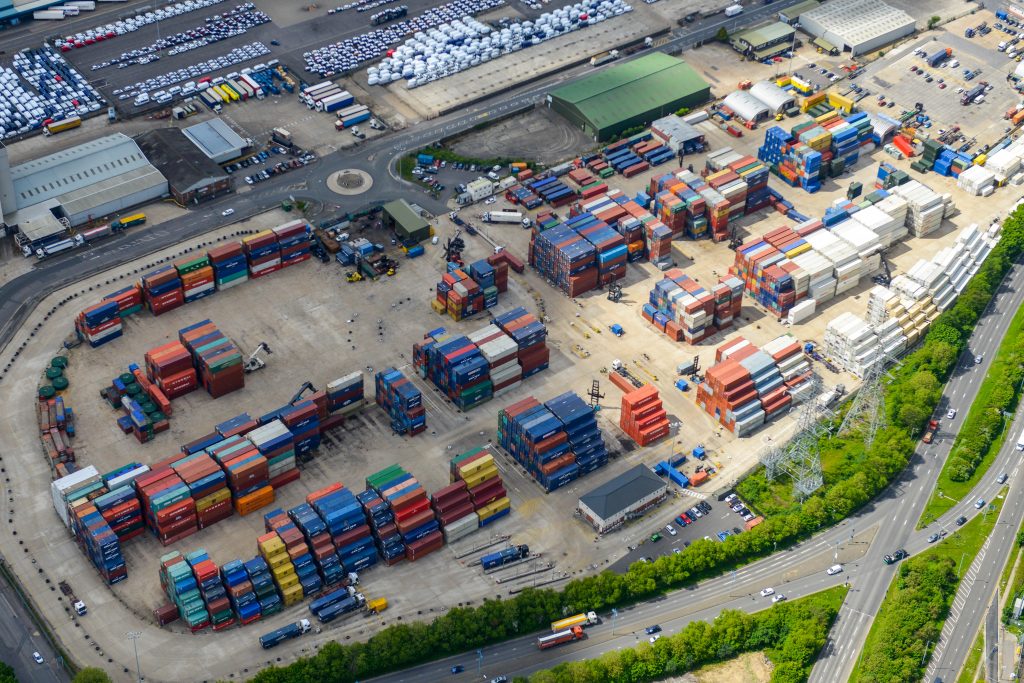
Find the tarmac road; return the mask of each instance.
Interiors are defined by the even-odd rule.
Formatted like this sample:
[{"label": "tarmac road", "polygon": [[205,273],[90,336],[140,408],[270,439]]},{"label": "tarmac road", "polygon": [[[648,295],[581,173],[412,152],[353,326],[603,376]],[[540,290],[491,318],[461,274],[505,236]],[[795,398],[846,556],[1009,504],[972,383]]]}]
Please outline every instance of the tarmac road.
[{"label": "tarmac road", "polygon": [[[48,682],[63,682],[69,679],[45,637],[39,632],[21,602],[5,580],[0,577],[0,660],[13,668],[19,681]],[[33,652],[39,652],[44,659],[44,664],[38,664],[32,659]]]}]

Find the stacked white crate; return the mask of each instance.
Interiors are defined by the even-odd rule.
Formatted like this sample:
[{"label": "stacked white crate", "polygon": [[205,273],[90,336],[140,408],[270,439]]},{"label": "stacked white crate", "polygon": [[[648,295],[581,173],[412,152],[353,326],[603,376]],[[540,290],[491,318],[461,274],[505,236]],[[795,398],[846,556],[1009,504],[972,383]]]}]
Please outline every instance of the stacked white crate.
[{"label": "stacked white crate", "polygon": [[900,198],[894,198],[903,205],[903,213],[897,217],[887,213],[876,205],[865,207],[852,216],[848,222],[854,222],[872,231],[877,237],[879,244],[882,248],[887,248],[907,234],[907,230],[904,225],[906,202]]},{"label": "stacked white crate", "polygon": [[[795,396],[798,387],[809,381],[811,368],[809,360],[804,353],[798,352],[783,358],[775,363],[785,383],[789,383],[804,376],[803,380],[798,384],[788,389],[790,394]],[[790,335],[783,335],[762,346],[764,352],[773,357],[778,353],[790,346],[797,340]]]},{"label": "stacked white crate", "polygon": [[907,276],[920,284],[930,292],[936,305],[940,310],[944,310],[950,306],[955,298],[956,292],[951,283],[948,276],[943,267],[932,261],[920,259],[907,272]]},{"label": "stacked white crate", "polygon": [[869,323],[853,313],[844,312],[829,322],[825,330],[823,346],[827,357],[852,374],[862,377],[880,358],[879,337]]},{"label": "stacked white crate", "polygon": [[832,299],[836,292],[836,280],[833,274],[834,267],[831,261],[812,249],[793,258],[792,261],[806,273],[809,279],[807,292],[809,297],[820,303],[824,303]]},{"label": "stacked white crate", "polygon": [[975,196],[991,194],[994,189],[996,181],[996,177],[993,172],[984,167],[975,165],[968,168],[960,173],[957,180],[957,184],[959,188]]},{"label": "stacked white crate", "polygon": [[706,158],[706,165],[711,171],[716,172],[724,169],[730,164],[743,158],[743,155],[738,154],[730,147],[725,147],[708,154]]},{"label": "stacked white crate", "polygon": [[[828,230],[819,230],[805,236],[805,240],[811,245],[812,249],[820,254],[834,265],[833,274],[836,280],[835,295],[840,294],[856,287],[861,277],[864,273],[864,262],[858,255],[855,249]],[[813,296],[820,301],[819,297]]]},{"label": "stacked white crate", "polygon": [[790,325],[799,324],[812,317],[816,309],[816,300],[812,298],[806,298],[789,309],[787,321]]},{"label": "stacked white crate", "polygon": [[915,180],[911,180],[904,184],[891,189],[891,193],[902,197],[907,200],[908,208],[905,223],[915,237],[919,237],[929,234],[938,228],[946,211],[944,198],[923,184]]},{"label": "stacked white crate", "polygon": [[985,164],[985,168],[989,169],[994,175],[997,183],[1002,184],[1009,178],[1017,173],[1021,165],[1021,156],[1018,150],[1012,149],[1013,145],[1009,147],[1001,149],[989,156]]}]

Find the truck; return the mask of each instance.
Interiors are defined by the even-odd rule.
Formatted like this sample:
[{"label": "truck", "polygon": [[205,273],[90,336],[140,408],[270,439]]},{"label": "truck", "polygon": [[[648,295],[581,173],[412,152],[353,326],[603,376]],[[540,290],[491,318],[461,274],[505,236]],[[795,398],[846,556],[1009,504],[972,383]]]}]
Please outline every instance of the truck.
[{"label": "truck", "polygon": [[328,623],[343,615],[353,612],[359,608],[365,606],[366,602],[364,596],[360,593],[354,593],[354,595],[347,596],[316,613],[317,618],[323,623]]},{"label": "truck", "polygon": [[68,238],[38,248],[35,252],[36,257],[41,260],[47,257],[79,246],[83,242],[79,239],[73,238]]},{"label": "truck", "polygon": [[95,0],[72,0],[63,4],[66,6],[73,6],[77,7],[81,10],[90,11],[94,11],[96,7],[96,3]]},{"label": "truck", "polygon": [[143,224],[146,222],[146,215],[143,213],[139,213],[123,217],[111,223],[111,227],[115,232],[133,226]]},{"label": "truck", "polygon": [[33,19],[38,20],[63,20],[65,17],[63,10],[41,10],[33,12]]},{"label": "truck", "polygon": [[76,115],[59,121],[48,123],[43,127],[44,135],[48,136],[67,130],[79,127],[82,123],[82,119]]},{"label": "truck", "polygon": [[594,55],[590,60],[590,65],[594,67],[616,60],[620,55],[619,50],[611,50]]},{"label": "truck", "polygon": [[75,596],[73,591],[68,583],[64,581],[59,581],[59,587],[62,593],[70,600],[77,615],[82,616],[86,615],[88,612],[85,602],[80,600]]},{"label": "truck", "polygon": [[1016,450],[1020,451],[1024,451],[1024,430],[1018,438],[1016,446]]},{"label": "truck", "polygon": [[521,224],[523,219],[522,213],[515,211],[492,211],[483,213],[483,220],[487,223],[514,223]]},{"label": "truck", "polygon": [[562,631],[576,626],[583,627],[599,624],[599,618],[593,610],[588,612],[579,614],[560,620],[551,623],[551,630],[553,633]]},{"label": "truck", "polygon": [[735,4],[725,8],[724,12],[727,17],[733,17],[737,16],[743,12],[744,8],[739,4]]},{"label": "truck", "polygon": [[961,96],[961,105],[966,106],[973,102],[984,93],[988,83],[984,81],[982,81]]},{"label": "truck", "polygon": [[928,427],[921,441],[925,444],[931,444],[937,431],[939,427],[938,421],[934,419],[929,421]]},{"label": "truck", "polygon": [[941,48],[927,57],[927,64],[931,67],[938,67],[952,57],[952,48]]},{"label": "truck", "polygon": [[538,637],[537,642],[538,648],[542,650],[550,648],[565,643],[583,639],[584,635],[582,627],[578,626],[555,633]]},{"label": "truck", "polygon": [[387,609],[388,605],[388,602],[386,598],[380,597],[382,598],[375,598],[367,601],[366,608],[368,613],[378,614]]},{"label": "truck", "polygon": [[317,599],[312,601],[309,605],[310,612],[315,615],[325,609],[351,596],[355,595],[355,588],[348,586],[331,591]]},{"label": "truck", "polygon": [[272,129],[271,136],[272,141],[290,148],[293,145],[291,133],[283,128],[277,127]]},{"label": "truck", "polygon": [[529,557],[530,552],[528,545],[518,545],[503,549],[483,556],[480,561],[481,566],[486,570],[496,568],[517,560]]},{"label": "truck", "polygon": [[284,641],[298,637],[311,630],[311,622],[307,619],[302,619],[298,621],[260,636],[259,641],[263,649],[269,649],[279,644]]}]

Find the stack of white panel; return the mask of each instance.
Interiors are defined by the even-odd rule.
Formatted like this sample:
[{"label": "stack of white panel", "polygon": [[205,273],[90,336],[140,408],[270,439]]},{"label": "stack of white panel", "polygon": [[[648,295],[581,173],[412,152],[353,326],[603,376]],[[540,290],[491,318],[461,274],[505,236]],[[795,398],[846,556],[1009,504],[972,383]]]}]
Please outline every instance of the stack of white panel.
[{"label": "stack of white panel", "polygon": [[995,174],[984,167],[975,165],[968,168],[961,172],[957,180],[957,184],[959,188],[973,195],[986,195],[991,194],[994,189],[996,181]]},{"label": "stack of white panel", "polygon": [[891,192],[904,198],[908,204],[908,210],[905,223],[913,235],[919,237],[929,234],[938,228],[945,214],[946,209],[943,197],[916,180],[911,180],[904,184],[893,188]]},{"label": "stack of white panel", "polygon": [[809,297],[814,299],[820,304],[832,299],[835,294],[836,281],[833,274],[834,266],[830,261],[816,251],[812,250],[794,257],[792,261],[797,265],[808,275],[809,281],[807,292]]},{"label": "stack of white panel", "polygon": [[730,147],[724,147],[708,154],[706,158],[706,164],[709,169],[714,172],[720,171],[727,167],[730,163],[740,160],[744,156],[737,153]]},{"label": "stack of white panel", "polygon": [[989,156],[985,164],[985,168],[989,170],[994,174],[997,181],[1001,183],[1018,172],[1021,165],[1021,156],[1007,147],[996,152]]},{"label": "stack of white panel", "polygon": [[897,319],[907,312],[897,293],[882,285],[877,285],[868,292],[867,313],[867,319],[873,325],[877,326],[893,318]]},{"label": "stack of white panel", "polygon": [[[820,230],[806,236],[805,239],[816,251],[833,264],[834,268],[833,274],[836,280],[835,294],[840,294],[856,287],[861,277],[864,273],[864,263],[854,248],[828,230]],[[814,292],[810,292],[812,297],[822,301]]]},{"label": "stack of white panel", "polygon": [[907,339],[898,320],[893,319],[885,322],[875,327],[875,331],[878,337],[882,352],[888,356],[899,356],[907,347]]},{"label": "stack of white panel", "polygon": [[942,269],[957,294],[962,292],[970,278],[974,265],[974,261],[968,249],[962,243],[956,242],[952,246],[941,249],[931,261]]},{"label": "stack of white panel", "polygon": [[851,219],[838,224],[832,227],[831,233],[845,242],[855,249],[861,259],[867,259],[881,250],[883,245],[880,236],[857,219]]},{"label": "stack of white panel", "polygon": [[816,300],[812,298],[805,298],[790,309],[788,313],[788,321],[790,325],[799,324],[807,320],[815,313],[816,305]]},{"label": "stack of white panel", "polygon": [[931,293],[937,307],[941,310],[945,310],[952,302],[957,293],[952,286],[947,275],[942,266],[931,261],[922,260],[917,261],[907,272],[907,276],[922,285]]},{"label": "stack of white panel", "polygon": [[[881,248],[886,248],[907,235],[907,229],[904,224],[906,212],[906,202],[900,197],[889,197],[878,204],[893,201],[899,206],[894,207],[896,215],[887,212],[877,205],[865,207],[851,217],[851,221],[855,221],[877,234]],[[903,211],[898,211],[901,206]]]},{"label": "stack of white panel", "polygon": [[879,339],[872,326],[860,317],[852,313],[846,312],[839,315],[827,324],[824,336],[824,347],[826,356],[854,375],[863,376],[867,370],[880,360],[880,352]]}]

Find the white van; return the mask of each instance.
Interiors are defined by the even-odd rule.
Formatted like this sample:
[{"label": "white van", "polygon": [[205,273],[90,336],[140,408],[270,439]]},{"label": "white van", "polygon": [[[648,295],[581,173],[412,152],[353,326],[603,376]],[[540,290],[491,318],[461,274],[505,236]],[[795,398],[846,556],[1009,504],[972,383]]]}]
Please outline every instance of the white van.
[{"label": "white van", "polygon": [[1016,450],[1020,451],[1024,451],[1024,432],[1022,432],[1018,439],[1016,446]]}]

